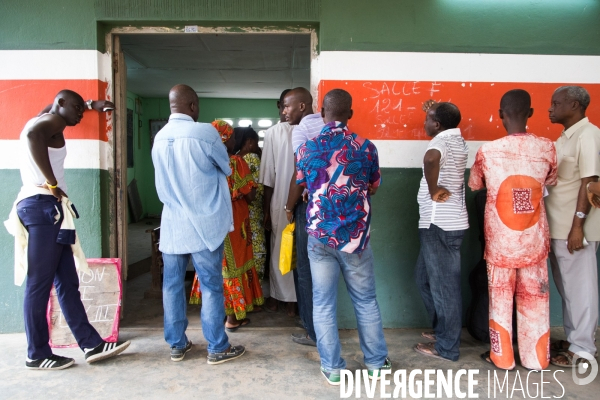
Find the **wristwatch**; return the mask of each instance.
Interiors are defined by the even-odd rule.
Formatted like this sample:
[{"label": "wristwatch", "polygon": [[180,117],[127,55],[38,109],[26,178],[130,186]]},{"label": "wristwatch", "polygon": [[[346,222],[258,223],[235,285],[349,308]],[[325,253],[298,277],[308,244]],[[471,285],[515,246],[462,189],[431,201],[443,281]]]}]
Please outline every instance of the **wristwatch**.
[{"label": "wristwatch", "polygon": [[587,214],[586,214],[582,212],[578,211],[575,213],[575,217],[576,216],[579,218],[583,219],[587,218]]},{"label": "wristwatch", "polygon": [[93,100],[91,99],[86,101],[86,105],[89,110],[92,110],[92,106]]},{"label": "wristwatch", "polygon": [[287,212],[291,213],[293,211],[289,209],[287,209],[287,205],[288,204],[284,205],[284,210]]}]

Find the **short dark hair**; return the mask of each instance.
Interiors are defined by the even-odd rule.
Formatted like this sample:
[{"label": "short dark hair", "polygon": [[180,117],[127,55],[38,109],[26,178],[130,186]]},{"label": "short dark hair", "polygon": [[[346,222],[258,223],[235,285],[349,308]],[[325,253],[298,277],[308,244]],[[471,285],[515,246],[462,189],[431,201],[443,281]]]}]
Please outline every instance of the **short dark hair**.
[{"label": "short dark hair", "polygon": [[337,116],[341,115],[349,111],[352,107],[352,98],[350,94],[346,91],[342,89],[333,89],[327,93],[324,97],[323,102],[323,108],[327,114]]},{"label": "short dark hair", "polygon": [[278,103],[280,103],[282,104],[285,97],[292,89],[287,89],[283,90],[278,101]]},{"label": "short dark hair", "polygon": [[234,151],[236,152],[240,150],[248,140],[253,140],[260,141],[257,132],[251,127],[235,127],[234,131],[236,143]]},{"label": "short dark hair", "polygon": [[531,108],[531,98],[530,94],[526,91],[522,89],[514,89],[505,93],[501,98],[500,107],[503,112],[509,116],[514,117],[522,117],[527,116]]},{"label": "short dark hair", "polygon": [[439,102],[434,110],[432,118],[435,122],[437,122],[445,129],[451,129],[456,128],[459,124],[461,120],[461,115],[459,110],[457,106],[452,103],[446,102]]}]

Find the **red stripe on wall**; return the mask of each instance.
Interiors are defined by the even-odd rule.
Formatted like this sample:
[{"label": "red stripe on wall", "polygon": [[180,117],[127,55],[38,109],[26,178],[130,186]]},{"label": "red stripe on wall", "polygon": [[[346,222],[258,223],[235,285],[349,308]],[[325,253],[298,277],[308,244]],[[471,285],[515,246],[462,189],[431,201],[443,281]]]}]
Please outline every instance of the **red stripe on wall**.
[{"label": "red stripe on wall", "polygon": [[[0,80],[0,117],[3,125],[0,131],[0,139],[18,139],[21,132],[27,121],[38,114],[44,107],[53,102],[55,96],[61,89],[70,89],[80,94],[85,99],[104,99],[108,83],[98,80]],[[91,139],[107,141],[109,128],[105,116],[95,112],[86,111],[81,123],[74,127],[68,127],[65,131],[66,139]]]},{"label": "red stripe on wall", "polygon": [[[461,111],[462,119],[459,126],[465,139],[483,141],[496,139],[507,135],[497,114],[500,101],[503,94],[512,89],[520,88],[528,91],[532,98],[533,116],[529,121],[529,132],[555,140],[562,130],[562,126],[551,124],[548,118],[548,110],[553,92],[561,84],[535,83],[430,82],[380,81],[347,81],[325,80],[320,82],[320,105],[324,95],[330,90],[336,88],[344,89],[352,95],[354,115],[348,124],[353,131],[367,138],[373,139],[402,140],[429,140],[423,128],[425,115],[421,108],[423,102],[431,98],[437,101],[449,101],[457,105]],[[592,100],[586,114],[594,124],[600,124],[600,84],[587,84],[583,85],[589,92]]]}]

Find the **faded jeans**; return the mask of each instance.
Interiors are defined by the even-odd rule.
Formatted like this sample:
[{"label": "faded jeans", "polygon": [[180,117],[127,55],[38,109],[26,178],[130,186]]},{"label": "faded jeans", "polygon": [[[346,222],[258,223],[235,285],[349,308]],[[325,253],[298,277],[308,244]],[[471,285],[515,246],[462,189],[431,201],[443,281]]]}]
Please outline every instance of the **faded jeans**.
[{"label": "faded jeans", "polygon": [[436,335],[435,350],[443,357],[456,362],[459,357],[460,338],[462,325],[461,270],[461,261],[460,250],[465,230],[445,231],[432,223],[428,229],[419,229],[421,246],[415,271],[416,281]]},{"label": "faded jeans", "polygon": [[313,287],[313,317],[318,349],[321,360],[321,367],[330,372],[338,372],[346,367],[345,361],[341,356],[341,350],[337,322],[337,294],[339,277],[341,272],[353,305],[357,322],[360,346],[364,355],[364,363],[368,369],[378,369],[383,365],[388,354],[387,347],[383,332],[381,315],[376,298],[373,255],[369,244],[361,254],[346,253],[326,246],[310,235],[308,241],[308,253],[311,267]]},{"label": "faded jeans", "polygon": [[208,343],[207,349],[209,353],[217,353],[222,352],[229,348],[228,338],[225,332],[224,323],[225,316],[222,269],[223,243],[216,251],[205,250],[192,254],[163,254],[164,267],[163,286],[164,334],[166,342],[173,348],[182,349],[186,346],[188,339],[185,333],[188,323],[186,312],[186,298],[184,282],[186,270],[190,255],[201,286],[202,299],[201,318],[202,332]]}]

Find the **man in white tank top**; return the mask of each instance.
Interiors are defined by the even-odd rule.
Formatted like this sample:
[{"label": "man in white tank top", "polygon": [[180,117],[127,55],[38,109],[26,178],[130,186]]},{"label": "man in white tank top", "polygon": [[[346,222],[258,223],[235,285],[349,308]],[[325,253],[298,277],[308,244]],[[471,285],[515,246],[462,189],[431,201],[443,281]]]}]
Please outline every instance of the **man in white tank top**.
[{"label": "man in white tank top", "polygon": [[73,364],[75,359],[54,355],[50,349],[46,310],[52,286],[54,282],[63,314],[88,363],[98,361],[118,354],[127,348],[131,342],[106,343],[89,322],[80,297],[78,276],[70,243],[66,243],[59,235],[65,211],[60,199],[67,194],[64,178],[64,162],[66,155],[66,145],[63,131],[68,126],[75,126],[80,122],[86,109],[101,111],[114,110],[114,104],[108,101],[84,101],[80,95],[70,90],[63,90],[56,95],[52,105],[48,107],[38,116],[27,123],[20,137],[25,156],[20,169],[23,185],[17,201],[16,212],[21,223],[28,233],[27,278],[24,299],[24,316],[28,347],[26,368],[52,370],[67,368]]}]

